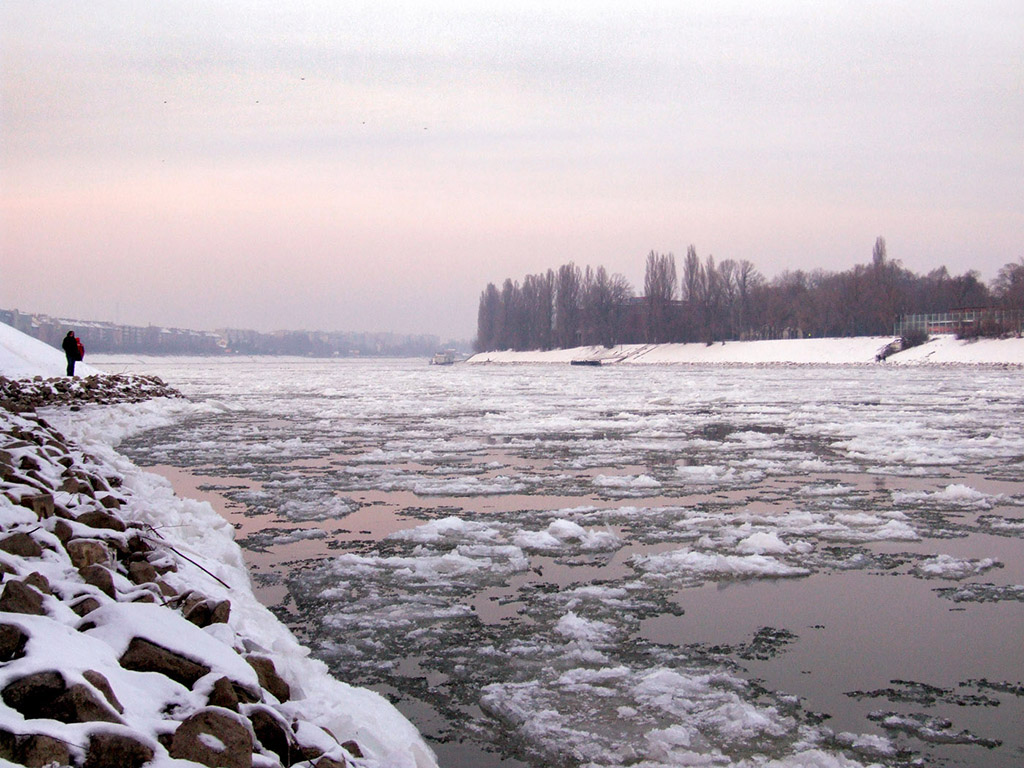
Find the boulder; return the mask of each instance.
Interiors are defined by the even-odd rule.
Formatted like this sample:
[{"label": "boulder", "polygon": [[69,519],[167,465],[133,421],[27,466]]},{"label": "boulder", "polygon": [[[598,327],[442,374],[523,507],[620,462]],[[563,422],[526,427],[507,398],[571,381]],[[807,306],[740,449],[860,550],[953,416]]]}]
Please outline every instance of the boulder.
[{"label": "boulder", "polygon": [[260,702],[259,692],[252,691],[248,687],[226,677],[221,677],[215,681],[208,699],[208,705],[221,707],[238,712],[240,704],[246,704]]},{"label": "boulder", "polygon": [[114,693],[106,677],[99,672],[92,670],[85,670],[82,674],[85,679],[102,694],[113,709],[120,714],[124,714],[124,709]]},{"label": "boulder", "polygon": [[245,658],[256,672],[260,685],[277,698],[279,702],[287,702],[290,698],[290,686],[277,672],[273,660],[267,657],[252,655]]},{"label": "boulder", "polygon": [[102,507],[109,509],[118,509],[122,506],[123,500],[112,494],[106,493],[98,496],[98,500]]},{"label": "boulder", "polygon": [[83,492],[87,486],[87,485],[74,476],[69,474],[61,483],[59,490],[73,495]]},{"label": "boulder", "polygon": [[136,531],[128,538],[127,542],[129,550],[133,555],[145,555],[152,551],[152,547],[141,534]]},{"label": "boulder", "polygon": [[36,558],[41,557],[43,550],[39,543],[28,534],[23,532],[17,532],[6,537],[0,540],[0,550],[22,557],[29,558]]},{"label": "boulder", "polygon": [[184,617],[190,622],[201,628],[217,623],[227,623],[230,615],[230,602],[226,600],[218,601],[204,600],[194,604],[184,612]]},{"label": "boulder", "polygon": [[12,579],[7,581],[0,596],[0,611],[36,615],[45,615],[46,611],[43,605],[43,596],[36,590],[21,581]]},{"label": "boulder", "polygon": [[27,501],[31,508],[40,520],[49,518],[54,515],[55,507],[54,496],[50,493],[41,493],[33,496],[22,499],[22,506]]},{"label": "boulder", "polygon": [[172,758],[192,761],[213,768],[252,768],[253,744],[251,732],[238,715],[224,710],[211,708],[202,710],[192,715],[179,726],[173,736],[169,753]]},{"label": "boulder", "polygon": [[81,514],[76,518],[77,522],[93,528],[109,530],[120,532],[126,531],[126,525],[121,519],[107,512],[96,509]]},{"label": "boulder", "polygon": [[139,637],[135,637],[131,640],[127,649],[118,661],[123,668],[136,671],[158,672],[191,689],[197,680],[210,672],[210,668],[206,665]]},{"label": "boulder", "polygon": [[105,704],[99,700],[88,686],[77,684],[69,686],[60,671],[45,671],[24,676],[9,683],[0,694],[7,705],[19,712],[27,719],[46,718],[66,723],[78,723],[96,721],[121,723],[120,718]]},{"label": "boulder", "polygon": [[[60,541],[65,544],[73,538],[73,530],[69,524],[63,519],[57,519],[53,525],[53,533]],[[67,517],[66,511],[62,509],[54,512],[60,517]]]},{"label": "boulder", "polygon": [[81,617],[83,617],[100,607],[100,602],[93,597],[88,596],[70,605],[71,610]]},{"label": "boulder", "polygon": [[303,759],[295,738],[288,725],[279,714],[264,706],[252,706],[244,708],[244,713],[249,719],[259,744],[266,750],[275,753],[286,768]]},{"label": "boulder", "polygon": [[18,658],[22,658],[25,654],[25,650],[29,637],[21,627],[11,624],[0,624],[0,662],[7,662]]},{"label": "boulder", "polygon": [[104,593],[115,600],[117,595],[113,580],[113,574],[105,567],[99,564],[92,564],[78,569],[79,574],[82,578],[84,582],[98,588]]},{"label": "boulder", "polygon": [[64,742],[44,734],[37,734],[17,735],[5,731],[0,734],[0,757],[30,768],[41,768],[55,764],[60,766],[71,765],[71,761],[68,746]]},{"label": "boulder", "polygon": [[72,539],[65,544],[65,548],[75,568],[79,569],[96,564],[102,564],[110,561],[111,557],[110,551],[103,542],[92,539]]},{"label": "boulder", "polygon": [[158,575],[156,569],[147,560],[141,559],[130,561],[128,565],[128,576],[129,580],[136,584],[143,584],[157,581]]},{"label": "boulder", "polygon": [[23,579],[24,583],[45,595],[52,595],[53,593],[49,581],[46,576],[38,572],[33,572]]},{"label": "boulder", "polygon": [[349,740],[342,743],[341,746],[354,757],[359,758],[363,758],[364,754],[356,741],[352,740]]},{"label": "boulder", "polygon": [[118,732],[98,731],[90,734],[83,768],[140,768],[154,758],[155,750],[148,744],[128,734]]}]

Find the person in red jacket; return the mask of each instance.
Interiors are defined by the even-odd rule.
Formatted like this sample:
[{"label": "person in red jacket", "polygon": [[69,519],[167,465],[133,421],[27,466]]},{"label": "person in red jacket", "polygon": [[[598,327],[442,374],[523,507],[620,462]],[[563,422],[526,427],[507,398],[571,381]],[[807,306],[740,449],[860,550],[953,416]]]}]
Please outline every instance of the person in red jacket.
[{"label": "person in red jacket", "polygon": [[75,363],[83,358],[84,354],[84,348],[80,340],[75,336],[73,331],[68,331],[62,342],[62,348],[65,353],[67,361],[66,376],[74,376]]}]

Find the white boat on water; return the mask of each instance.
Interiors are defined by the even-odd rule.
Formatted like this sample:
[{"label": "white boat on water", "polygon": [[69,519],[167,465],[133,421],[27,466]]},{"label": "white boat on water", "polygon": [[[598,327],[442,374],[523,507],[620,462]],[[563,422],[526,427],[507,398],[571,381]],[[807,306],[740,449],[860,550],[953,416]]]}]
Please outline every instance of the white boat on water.
[{"label": "white boat on water", "polygon": [[438,352],[431,358],[430,363],[433,365],[452,365],[455,361],[455,350],[446,350],[442,352]]}]

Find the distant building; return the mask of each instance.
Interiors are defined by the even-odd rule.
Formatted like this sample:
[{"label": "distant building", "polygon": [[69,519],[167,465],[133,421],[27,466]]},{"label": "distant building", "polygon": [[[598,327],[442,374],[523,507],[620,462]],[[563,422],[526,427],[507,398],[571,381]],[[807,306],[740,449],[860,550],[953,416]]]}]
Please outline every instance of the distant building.
[{"label": "distant building", "polygon": [[[215,332],[155,326],[130,326],[101,321],[85,321],[0,309],[0,320],[26,334],[58,348],[68,330],[73,330],[82,340],[88,354],[115,353],[197,355],[249,354],[254,355],[283,355],[315,357],[359,356],[430,357],[441,346],[439,336],[426,334],[410,335],[387,332],[365,333],[311,331],[278,331],[270,333],[239,329],[223,329]],[[450,342],[445,346],[462,347],[464,343]]]},{"label": "distant building", "polygon": [[961,337],[1013,334],[1021,335],[1024,324],[1024,311],[994,307],[954,309],[946,312],[905,315],[899,317],[894,328],[894,335],[905,337],[914,332],[923,332],[930,335],[937,334],[954,334]]}]

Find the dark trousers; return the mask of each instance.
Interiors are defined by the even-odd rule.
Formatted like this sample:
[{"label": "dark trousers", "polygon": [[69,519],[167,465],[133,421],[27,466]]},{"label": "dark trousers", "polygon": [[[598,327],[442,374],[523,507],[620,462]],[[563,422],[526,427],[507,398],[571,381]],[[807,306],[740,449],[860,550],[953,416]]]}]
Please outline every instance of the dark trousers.
[{"label": "dark trousers", "polygon": [[74,376],[74,370],[76,361],[73,357],[67,356],[67,365],[66,376]]}]

